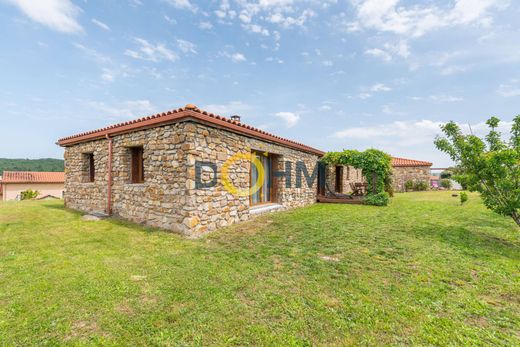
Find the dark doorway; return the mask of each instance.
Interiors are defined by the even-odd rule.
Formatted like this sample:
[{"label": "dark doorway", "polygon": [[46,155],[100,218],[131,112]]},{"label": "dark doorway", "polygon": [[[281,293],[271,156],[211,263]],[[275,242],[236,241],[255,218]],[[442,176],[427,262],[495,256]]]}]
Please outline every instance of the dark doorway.
[{"label": "dark doorway", "polygon": [[335,178],[335,192],[341,194],[343,191],[343,166],[336,166],[335,171],[336,171]]}]

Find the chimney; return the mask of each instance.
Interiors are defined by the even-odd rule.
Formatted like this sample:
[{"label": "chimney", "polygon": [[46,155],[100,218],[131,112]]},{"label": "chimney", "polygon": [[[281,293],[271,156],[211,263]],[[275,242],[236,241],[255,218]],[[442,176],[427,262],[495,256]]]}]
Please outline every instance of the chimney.
[{"label": "chimney", "polygon": [[238,122],[242,121],[241,120],[241,117],[238,115],[233,115],[229,118],[231,118],[231,120]]}]

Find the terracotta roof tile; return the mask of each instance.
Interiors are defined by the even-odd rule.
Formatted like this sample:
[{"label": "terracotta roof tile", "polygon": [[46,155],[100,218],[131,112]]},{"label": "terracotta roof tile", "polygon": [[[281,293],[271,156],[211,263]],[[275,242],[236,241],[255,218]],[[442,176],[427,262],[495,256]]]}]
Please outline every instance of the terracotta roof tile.
[{"label": "terracotta roof tile", "polygon": [[60,139],[57,143],[61,146],[70,146],[81,142],[90,141],[103,138],[107,135],[113,135],[131,132],[146,128],[192,119],[224,128],[230,131],[242,134],[251,137],[258,138],[262,140],[275,143],[321,156],[324,152],[297,142],[274,135],[237,121],[198,109],[195,105],[189,104],[182,108],[149,116],[134,120],[108,126],[100,129],[82,133]]},{"label": "terracotta roof tile", "polygon": [[11,183],[64,183],[65,179],[65,175],[64,172],[32,172],[10,171],[3,171],[2,184]]},{"label": "terracotta roof tile", "polygon": [[392,166],[395,167],[404,167],[425,166],[432,166],[432,162],[421,161],[409,159],[404,158],[392,157]]}]

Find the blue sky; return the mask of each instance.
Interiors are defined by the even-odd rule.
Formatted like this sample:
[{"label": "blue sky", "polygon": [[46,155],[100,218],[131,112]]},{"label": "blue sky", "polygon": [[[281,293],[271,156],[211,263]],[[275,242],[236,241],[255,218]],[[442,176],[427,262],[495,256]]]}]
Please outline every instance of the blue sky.
[{"label": "blue sky", "polygon": [[516,1],[491,0],[400,1],[396,0],[217,0],[213,1],[171,0],[72,1],[68,0],[0,0],[0,29],[3,34],[0,55],[0,98],[1,114],[0,157],[62,157],[63,151],[54,144],[58,138],[193,103],[203,109],[223,115],[240,114],[244,122],[324,150],[380,148],[393,155],[433,161],[437,167],[449,164],[448,158],[433,147],[432,142],[442,121],[454,120],[477,132],[484,131],[483,123],[489,116],[496,115],[508,123],[520,110],[520,7]]}]

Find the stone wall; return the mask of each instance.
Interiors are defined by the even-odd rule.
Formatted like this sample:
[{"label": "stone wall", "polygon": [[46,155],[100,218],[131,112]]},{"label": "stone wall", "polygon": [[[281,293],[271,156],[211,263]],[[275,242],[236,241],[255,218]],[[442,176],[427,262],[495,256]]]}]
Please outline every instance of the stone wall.
[{"label": "stone wall", "polygon": [[393,173],[392,177],[394,190],[396,192],[402,192],[406,191],[405,186],[406,181],[410,181],[417,182],[422,181],[426,182],[428,187],[430,187],[430,166],[419,166],[417,167],[393,167]]},{"label": "stone wall", "polygon": [[[362,170],[347,166],[342,166],[343,168],[342,182],[343,190],[341,191],[337,191],[336,186],[336,165],[328,165],[326,168],[326,181],[329,188],[335,193],[344,194],[348,194],[352,192],[350,185],[352,183],[361,183],[366,182],[362,174]],[[326,194],[330,193],[326,188]]]},{"label": "stone wall", "polygon": [[[296,187],[296,161],[303,161],[311,174],[318,160],[318,156],[250,138],[227,131],[192,122],[183,122],[116,136],[113,139],[113,160],[112,164],[113,186],[112,202],[114,215],[131,221],[195,236],[250,218],[249,186],[250,182],[250,165],[249,156],[252,150],[273,154],[275,171],[285,171],[287,161],[292,163],[290,188],[286,187],[286,177],[275,178],[274,182],[276,195],[273,200],[283,208],[290,208],[308,205],[316,202],[317,180],[309,187],[304,178],[301,187]],[[67,207],[88,212],[104,212],[107,204],[107,170],[108,140],[99,140],[67,147],[65,153],[66,168],[65,203]],[[196,161],[212,162],[217,166],[217,185],[206,188],[196,188]],[[135,185],[130,182],[130,147],[143,147],[144,183]],[[96,172],[95,182],[88,183],[88,163],[85,159],[87,153],[94,153]],[[238,191],[232,192],[224,187],[222,171],[227,161],[231,187]],[[213,179],[213,170],[209,167],[203,167],[202,176],[208,182]]]},{"label": "stone wall", "polygon": [[[107,187],[108,175],[107,166],[108,149],[107,140],[99,140],[80,144],[71,147],[67,147],[64,154],[65,164],[65,186],[64,201],[66,207],[83,211],[102,213],[106,211],[107,195]],[[93,153],[96,171],[95,182],[88,182],[88,161],[86,157],[87,153]]]},{"label": "stone wall", "polygon": [[[250,176],[250,161],[249,156],[252,150],[262,153],[266,152],[275,156],[274,165],[274,171],[284,171],[288,164],[292,166],[290,181],[291,188],[286,187],[286,176],[274,179],[274,190],[276,194],[273,200],[284,208],[291,208],[309,205],[316,201],[317,183],[317,177],[309,188],[304,178],[301,187],[297,189],[296,178],[296,162],[303,161],[311,174],[318,161],[318,156],[250,138],[223,130],[209,127],[201,124],[190,123],[186,128],[186,133],[190,140],[187,165],[188,173],[188,194],[191,198],[187,201],[190,217],[185,223],[196,235],[238,222],[249,219],[250,205],[249,194]],[[217,163],[217,186],[203,189],[195,189],[195,161],[204,161]],[[232,186],[238,191],[234,195],[224,187],[223,182],[222,170],[229,158],[234,158],[228,168],[228,175]]]}]

